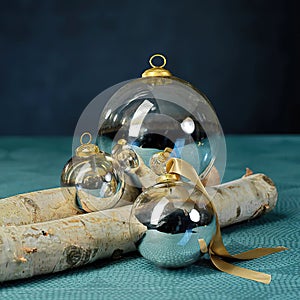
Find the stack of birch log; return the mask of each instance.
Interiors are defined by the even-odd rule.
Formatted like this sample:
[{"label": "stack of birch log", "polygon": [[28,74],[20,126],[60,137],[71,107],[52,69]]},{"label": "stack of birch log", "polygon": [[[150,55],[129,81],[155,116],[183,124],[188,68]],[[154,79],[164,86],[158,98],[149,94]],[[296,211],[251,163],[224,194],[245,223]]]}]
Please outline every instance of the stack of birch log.
[{"label": "stack of birch log", "polygon": [[[76,187],[65,187],[39,191],[18,195],[0,200],[0,281],[11,280],[30,277],[35,275],[56,272],[83,265],[93,262],[98,259],[109,258],[117,254],[135,251],[135,246],[130,236],[129,227],[129,221],[132,204],[111,209],[87,213],[80,212],[76,207]],[[277,199],[277,190],[271,179],[263,174],[252,174],[248,172],[241,178],[224,184],[212,186],[206,186],[207,192],[211,195],[218,215],[221,227],[252,219],[270,211],[275,207]]]}]

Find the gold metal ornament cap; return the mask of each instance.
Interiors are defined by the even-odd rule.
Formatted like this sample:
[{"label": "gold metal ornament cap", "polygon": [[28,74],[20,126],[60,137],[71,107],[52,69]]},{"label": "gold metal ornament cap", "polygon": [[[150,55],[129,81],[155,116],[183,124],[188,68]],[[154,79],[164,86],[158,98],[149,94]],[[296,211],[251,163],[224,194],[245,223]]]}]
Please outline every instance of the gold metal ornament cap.
[{"label": "gold metal ornament cap", "polygon": [[[102,153],[103,153],[96,145],[92,144],[91,143],[92,139],[92,135],[88,132],[86,132],[81,135],[80,140],[81,145],[77,148],[75,152],[76,156],[83,157],[87,157],[91,155]],[[88,140],[87,142],[83,142],[84,137],[88,136]]]},{"label": "gold metal ornament cap", "polygon": [[180,180],[180,175],[173,173],[168,173],[164,174],[158,177],[156,181],[158,183],[164,183],[175,182]]},{"label": "gold metal ornament cap", "polygon": [[[143,78],[148,77],[170,77],[173,75],[166,69],[164,69],[165,66],[167,61],[165,57],[161,54],[153,54],[149,60],[149,64],[150,64],[152,68],[145,70],[142,75]],[[161,65],[154,65],[153,60],[158,57],[161,58],[163,62],[162,63]]]}]

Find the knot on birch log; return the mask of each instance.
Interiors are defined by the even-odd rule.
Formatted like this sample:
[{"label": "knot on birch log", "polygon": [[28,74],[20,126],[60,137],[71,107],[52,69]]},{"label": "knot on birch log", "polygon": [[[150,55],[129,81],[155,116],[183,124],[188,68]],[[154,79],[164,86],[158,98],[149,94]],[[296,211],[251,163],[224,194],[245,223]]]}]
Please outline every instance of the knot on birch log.
[{"label": "knot on birch log", "polygon": [[67,264],[71,267],[75,267],[86,264],[94,257],[97,251],[97,249],[93,249],[93,250],[89,248],[85,249],[81,247],[75,245],[71,245],[66,248],[65,247],[64,255],[66,259]]}]

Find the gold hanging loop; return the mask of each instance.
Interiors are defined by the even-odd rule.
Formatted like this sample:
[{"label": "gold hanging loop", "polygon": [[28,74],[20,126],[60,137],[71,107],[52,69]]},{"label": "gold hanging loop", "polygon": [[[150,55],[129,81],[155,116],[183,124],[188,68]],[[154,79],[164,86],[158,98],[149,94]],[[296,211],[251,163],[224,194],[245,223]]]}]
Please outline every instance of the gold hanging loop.
[{"label": "gold hanging loop", "polygon": [[[91,133],[87,132],[85,132],[81,135],[80,139],[80,143],[81,145],[86,144],[90,144],[92,140],[92,136]],[[83,138],[86,136],[88,136],[88,140],[87,142],[83,142]]]},{"label": "gold hanging loop", "polygon": [[[97,154],[104,154],[96,145],[92,144],[91,145],[92,140],[92,136],[90,132],[85,132],[81,135],[80,139],[80,143],[81,145],[77,148],[75,152],[76,156],[82,157],[86,157]],[[87,143],[83,141],[85,137],[88,137]]]},{"label": "gold hanging loop", "polygon": [[[155,54],[151,56],[149,60],[149,64],[150,64],[152,68],[164,68],[164,65],[165,67],[167,61],[166,60],[165,56],[164,56],[161,54]],[[162,58],[163,62],[162,65],[158,66],[160,65],[154,65],[153,60],[157,57],[158,57]]]}]

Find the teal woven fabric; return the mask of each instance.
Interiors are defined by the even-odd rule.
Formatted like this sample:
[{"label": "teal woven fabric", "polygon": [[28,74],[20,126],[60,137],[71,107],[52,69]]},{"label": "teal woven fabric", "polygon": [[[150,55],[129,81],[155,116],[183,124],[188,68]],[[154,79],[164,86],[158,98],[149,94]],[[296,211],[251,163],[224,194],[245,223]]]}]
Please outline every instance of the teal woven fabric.
[{"label": "teal woven fabric", "polygon": [[[261,218],[222,229],[225,243],[229,250],[236,253],[247,249],[264,246],[269,247],[284,245],[290,250],[250,261],[237,263],[241,266],[271,274],[273,279],[270,285],[266,285],[228,275],[213,268],[210,263],[202,261],[184,269],[168,270],[156,267],[135,253],[129,254],[118,260],[102,260],[87,266],[58,273],[39,276],[24,280],[13,281],[0,284],[0,299],[52,299],[73,299],[191,299],[299,299],[300,294],[300,136],[227,136],[228,160],[224,181],[228,181],[242,176],[246,167],[250,167],[253,171],[266,173],[275,181],[279,192],[278,204],[274,210]],[[5,197],[19,193],[58,186],[61,169],[71,154],[71,138],[33,138],[1,137],[0,142],[0,197]]]}]

